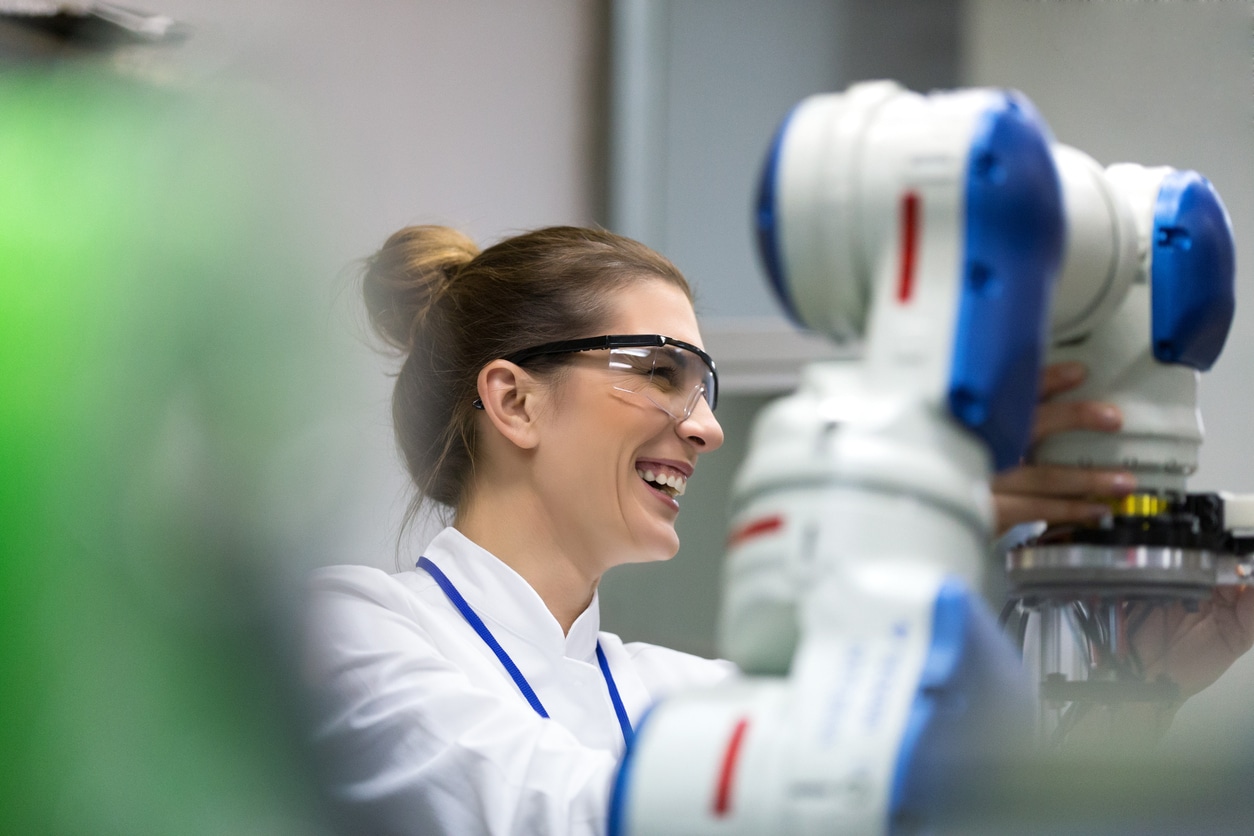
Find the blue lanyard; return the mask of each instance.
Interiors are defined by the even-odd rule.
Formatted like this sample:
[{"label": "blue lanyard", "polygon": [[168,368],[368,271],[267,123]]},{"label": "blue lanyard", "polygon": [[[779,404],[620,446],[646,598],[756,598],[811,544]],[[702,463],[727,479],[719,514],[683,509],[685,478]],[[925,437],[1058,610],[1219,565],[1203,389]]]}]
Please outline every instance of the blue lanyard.
[{"label": "blue lanyard", "polygon": [[[452,583],[436,565],[423,555],[417,562],[417,566],[426,570],[464,618],[496,656],[528,702],[540,717],[549,718],[548,714],[529,683],[511,658],[496,640],[482,620],[471,608]],[[626,744],[630,744],[633,731],[604,653],[598,639],[596,646],[596,655]]]}]

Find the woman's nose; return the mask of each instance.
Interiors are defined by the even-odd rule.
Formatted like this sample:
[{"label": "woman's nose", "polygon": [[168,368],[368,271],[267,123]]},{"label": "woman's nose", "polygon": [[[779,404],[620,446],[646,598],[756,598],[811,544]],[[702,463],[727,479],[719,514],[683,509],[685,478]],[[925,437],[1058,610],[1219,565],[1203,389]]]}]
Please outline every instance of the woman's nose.
[{"label": "woman's nose", "polygon": [[711,452],[721,446],[724,440],[724,434],[720,424],[706,401],[701,397],[689,417],[676,424],[677,431],[681,436],[696,446],[699,452]]}]

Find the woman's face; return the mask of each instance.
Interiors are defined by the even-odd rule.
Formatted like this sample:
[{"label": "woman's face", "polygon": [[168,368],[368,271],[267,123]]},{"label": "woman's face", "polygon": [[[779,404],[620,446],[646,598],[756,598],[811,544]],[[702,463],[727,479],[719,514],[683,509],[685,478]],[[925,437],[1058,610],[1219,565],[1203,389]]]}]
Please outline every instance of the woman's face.
[{"label": "woman's face", "polygon": [[[680,544],[674,528],[682,499],[676,494],[693,474],[700,455],[718,448],[723,440],[722,430],[705,400],[700,398],[690,417],[677,421],[642,392],[626,391],[620,373],[610,369],[606,351],[595,351],[573,356],[545,414],[535,461],[540,493],[562,540],[598,572],[620,563],[667,559],[676,553]],[[680,288],[659,279],[645,279],[618,291],[611,306],[611,315],[598,333],[627,335],[660,334],[703,347],[691,303]]]}]

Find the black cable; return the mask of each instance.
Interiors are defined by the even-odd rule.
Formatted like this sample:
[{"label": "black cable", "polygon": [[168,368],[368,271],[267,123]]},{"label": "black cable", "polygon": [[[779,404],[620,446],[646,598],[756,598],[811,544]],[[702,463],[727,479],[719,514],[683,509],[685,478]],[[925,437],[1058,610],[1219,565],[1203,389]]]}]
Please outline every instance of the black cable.
[{"label": "black cable", "polygon": [[1001,610],[998,621],[999,629],[1004,631],[1011,616],[1017,608],[1022,599],[1014,598],[1010,598],[1006,603]]}]

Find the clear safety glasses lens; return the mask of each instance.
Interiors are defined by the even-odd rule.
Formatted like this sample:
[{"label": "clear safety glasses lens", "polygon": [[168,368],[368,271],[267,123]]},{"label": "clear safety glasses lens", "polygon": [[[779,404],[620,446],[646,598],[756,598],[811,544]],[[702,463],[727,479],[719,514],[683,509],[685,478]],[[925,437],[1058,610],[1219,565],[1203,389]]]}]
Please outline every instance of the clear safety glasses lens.
[{"label": "clear safety glasses lens", "polygon": [[678,346],[617,347],[609,350],[609,367],[616,377],[614,389],[643,396],[678,422],[690,417],[700,399],[704,398],[713,410],[716,390],[713,371],[699,355]]}]

